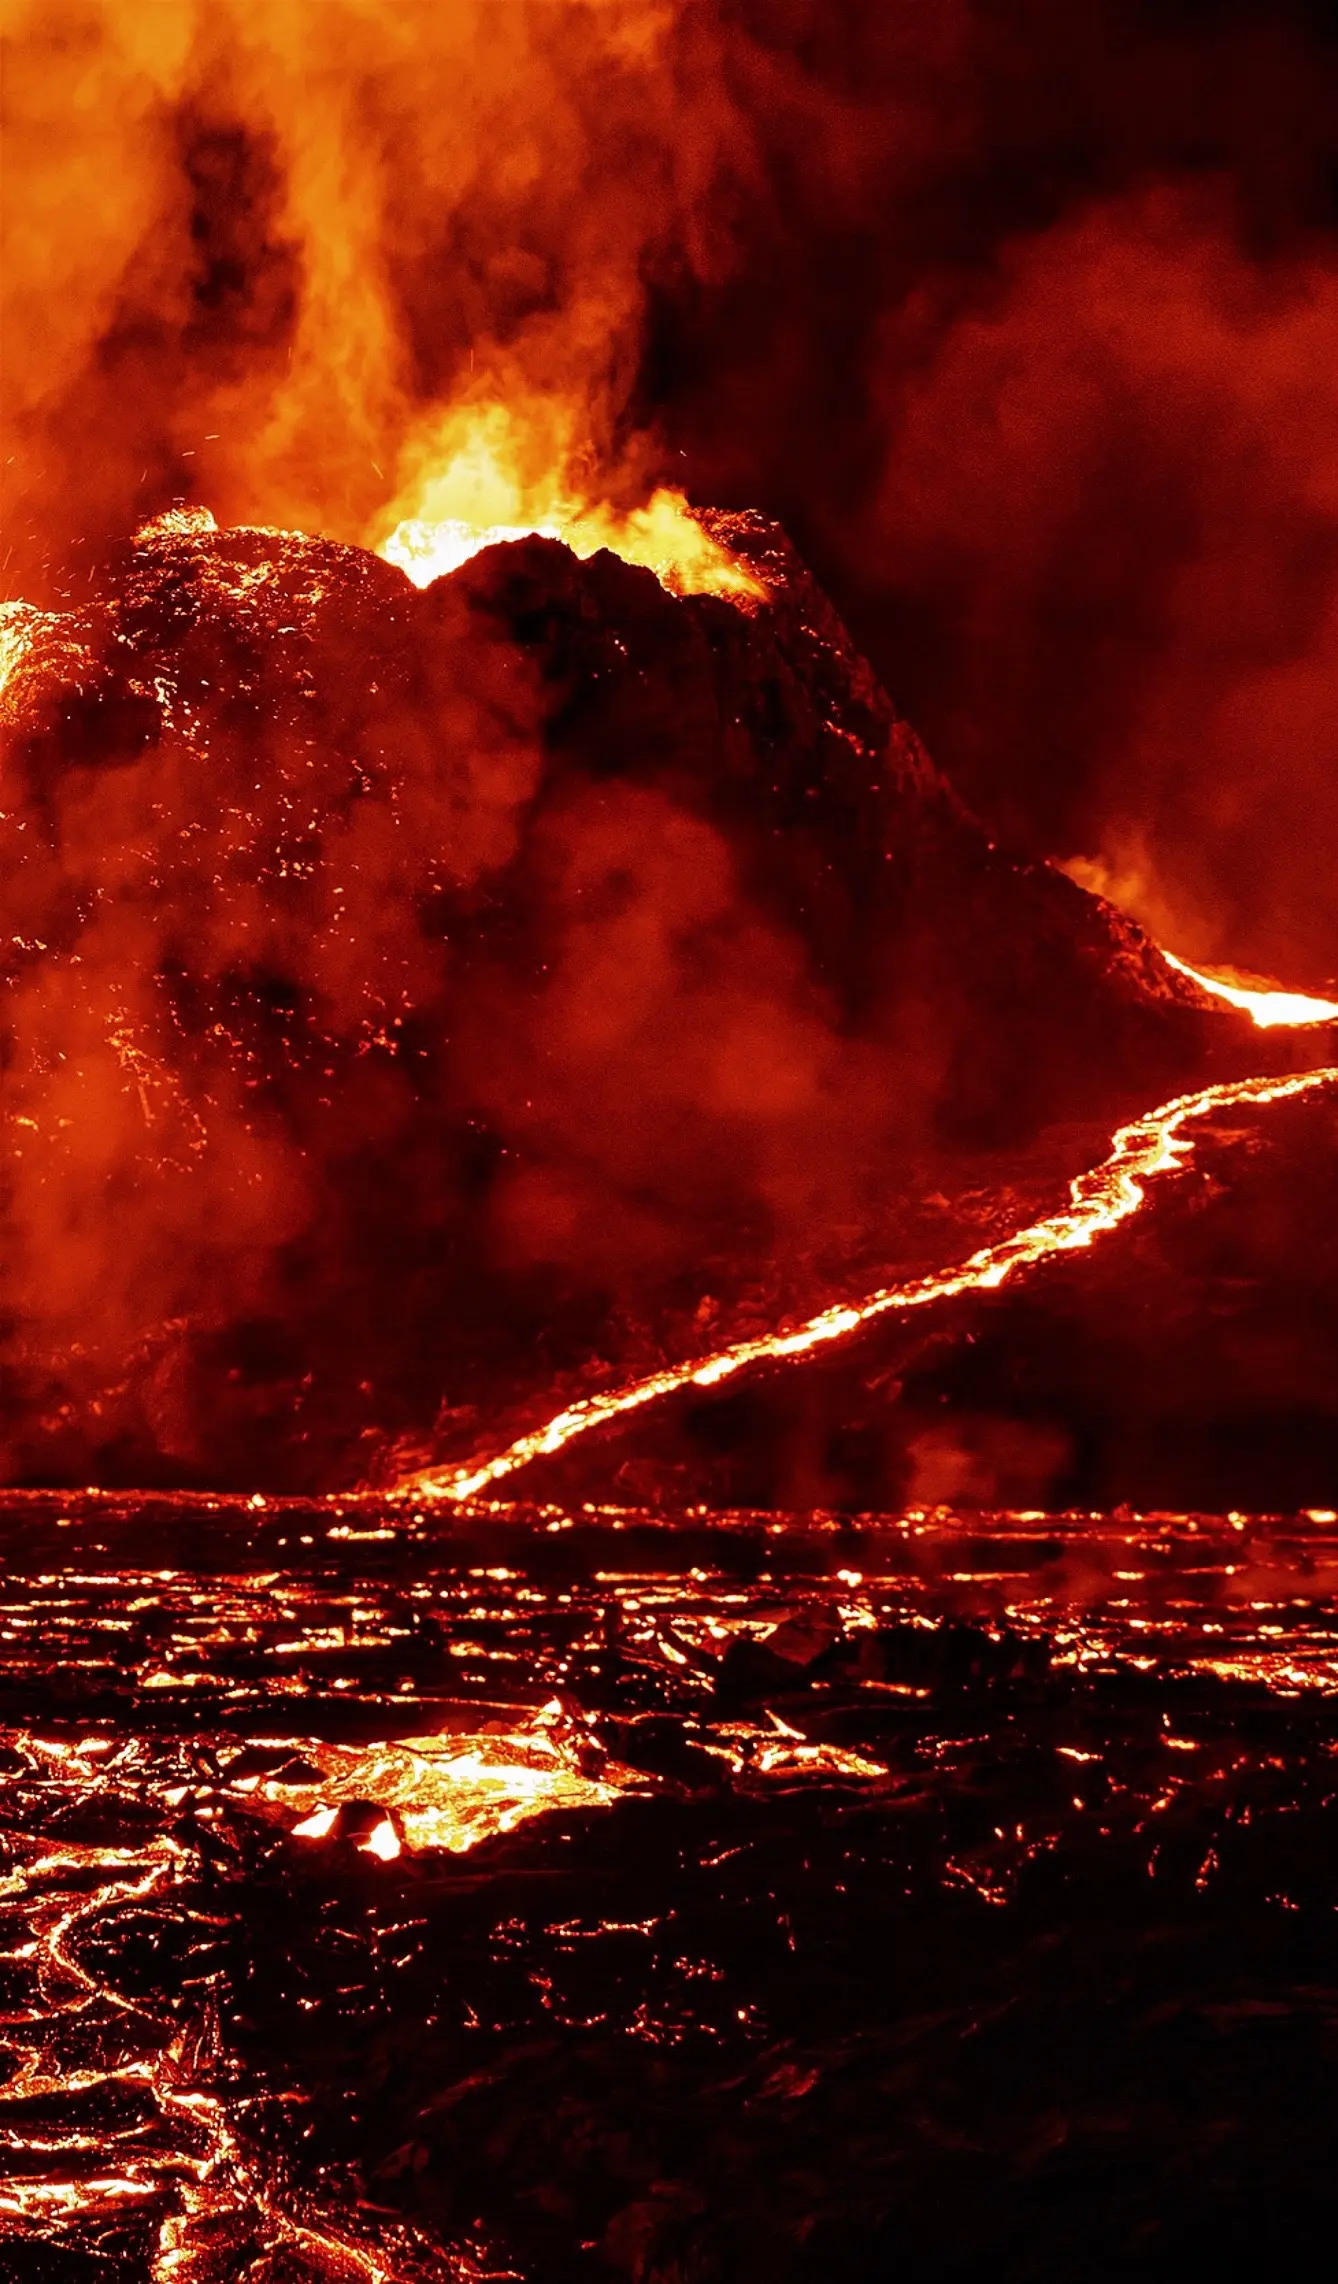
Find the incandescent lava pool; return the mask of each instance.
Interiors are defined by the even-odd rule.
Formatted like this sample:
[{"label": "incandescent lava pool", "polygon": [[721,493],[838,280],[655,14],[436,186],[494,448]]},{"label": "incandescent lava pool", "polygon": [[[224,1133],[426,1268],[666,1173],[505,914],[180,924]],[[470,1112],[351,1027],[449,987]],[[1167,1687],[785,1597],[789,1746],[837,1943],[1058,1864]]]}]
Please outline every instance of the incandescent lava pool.
[{"label": "incandescent lava pool", "polygon": [[411,1504],[30,1494],[4,1501],[0,1606],[0,2274],[72,2284],[518,2278],[532,2284],[1160,2277],[1311,2270],[1337,2219],[1328,2090],[1338,2049],[1338,1524],[1333,1517],[717,1516],[505,1507],[422,1513]]}]

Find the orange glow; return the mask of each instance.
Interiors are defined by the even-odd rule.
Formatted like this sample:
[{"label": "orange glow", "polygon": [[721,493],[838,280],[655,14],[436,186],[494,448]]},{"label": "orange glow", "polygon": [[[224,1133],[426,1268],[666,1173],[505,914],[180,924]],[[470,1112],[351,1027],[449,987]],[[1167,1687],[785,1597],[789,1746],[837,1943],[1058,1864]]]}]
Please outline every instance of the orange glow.
[{"label": "orange glow", "polygon": [[[627,409],[644,327],[649,256],[687,230],[693,270],[709,275],[729,243],[720,187],[755,164],[747,123],[715,70],[717,33],[658,0],[559,0],[538,9],[509,0],[406,0],[332,10],[250,0],[159,0],[149,9],[91,0],[87,6],[48,6],[11,63],[13,227],[3,274],[8,424],[24,428],[24,468],[0,466],[7,525],[65,515],[124,529],[148,459],[172,449],[227,523],[258,520],[377,543],[406,517],[533,526],[552,504],[530,499],[516,512],[419,502],[420,470],[445,468],[459,455],[458,427],[494,432],[524,406],[523,478],[537,455],[561,478],[556,497],[585,509],[613,468],[619,502],[645,503],[654,489],[653,447],[627,440]],[[170,407],[156,388],[107,384],[98,350],[126,299],[174,341],[198,277],[221,242],[234,283],[197,356],[175,357]],[[237,175],[218,162],[218,117],[237,124]],[[211,354],[215,327],[229,340],[240,326],[236,355]]]},{"label": "orange glow", "polygon": [[401,1854],[401,1843],[391,1820],[387,1817],[378,1824],[361,1845],[361,1852],[373,1855],[382,1862],[394,1861]]},{"label": "orange glow", "polygon": [[306,1839],[320,1840],[329,1836],[338,1821],[338,1807],[321,1807],[298,1823],[293,1829],[293,1836]]},{"label": "orange glow", "polygon": [[1338,1020],[1338,1003],[1313,996],[1289,992],[1274,986],[1249,988],[1213,972],[1196,969],[1169,952],[1162,952],[1167,964],[1211,994],[1250,1016],[1259,1028],[1302,1027]]},{"label": "orange glow", "polygon": [[342,1800],[370,1801],[395,1815],[399,1829],[388,1812],[360,1845],[362,1851],[388,1864],[402,1852],[443,1848],[459,1854],[542,1813],[608,1807],[635,1781],[630,1773],[608,1765],[597,1777],[585,1773],[577,1757],[585,1734],[570,1734],[560,1708],[553,1705],[510,1732],[450,1733],[349,1747],[303,1740],[300,1751],[320,1768],[320,1776],[296,1785],[272,1778],[259,1788],[265,1797],[303,1812],[291,1831],[294,1838],[319,1841],[334,1832]]},{"label": "orange glow", "polygon": [[1116,1130],[1107,1159],[1070,1183],[1070,1205],[945,1270],[877,1291],[862,1300],[832,1305],[798,1326],[743,1341],[575,1403],[495,1454],[458,1468],[421,1470],[396,1487],[399,1496],[466,1501],[535,1460],[556,1454],[581,1435],[683,1389],[713,1387],[752,1364],[784,1361],[845,1337],[883,1315],[947,1300],[969,1291],[994,1289],[1019,1272],[1064,1253],[1086,1248],[1130,1218],[1144,1203],[1149,1182],[1183,1167],[1194,1145],[1185,1128],[1224,1109],[1289,1099],[1338,1082],[1338,1066],[1287,1077],[1257,1077],[1219,1084],[1175,1099]]},{"label": "orange glow", "polygon": [[455,569],[488,546],[535,536],[561,541],[583,560],[605,548],[632,564],[652,570],[668,590],[678,593],[717,593],[737,602],[765,599],[764,583],[718,545],[694,519],[682,494],[660,488],[645,507],[621,513],[605,507],[575,511],[561,503],[552,513],[517,522],[476,525],[463,518],[403,519],[377,551],[397,566],[420,588]]},{"label": "orange glow", "polygon": [[695,517],[682,494],[661,485],[643,505],[619,509],[586,492],[574,476],[571,448],[548,414],[493,406],[459,412],[449,420],[435,449],[427,451],[389,514],[397,520],[376,549],[421,588],[456,569],[485,547],[536,535],[563,542],[584,559],[606,548],[628,562],[652,570],[666,587],[677,593],[715,592],[741,603],[766,599],[765,585],[715,541]]}]

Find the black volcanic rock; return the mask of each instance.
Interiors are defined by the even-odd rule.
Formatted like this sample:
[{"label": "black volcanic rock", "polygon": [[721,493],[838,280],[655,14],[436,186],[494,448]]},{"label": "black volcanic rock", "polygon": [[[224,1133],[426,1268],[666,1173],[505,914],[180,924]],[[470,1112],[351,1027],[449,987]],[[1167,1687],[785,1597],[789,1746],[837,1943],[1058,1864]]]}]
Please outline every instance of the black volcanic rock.
[{"label": "black volcanic rock", "polygon": [[1052,870],[996,849],[938,775],[773,527],[745,516],[704,519],[768,578],[769,603],[669,595],[650,573],[537,538],[489,549],[423,592],[365,552],[294,534],[216,529],[198,512],[159,519],[108,570],[101,599],[62,619],[10,609],[4,696],[5,1091],[11,1140],[2,1236],[9,1478],[317,1483],[359,1476],[388,1435],[429,1446],[439,1408],[468,1420],[505,1390],[645,1346],[670,1311],[730,1301],[834,1232],[896,1248],[899,1210],[931,1166],[988,1168],[1058,1121],[1105,1120],[1250,1057],[1244,1025],[1211,1011],[1129,923]]}]

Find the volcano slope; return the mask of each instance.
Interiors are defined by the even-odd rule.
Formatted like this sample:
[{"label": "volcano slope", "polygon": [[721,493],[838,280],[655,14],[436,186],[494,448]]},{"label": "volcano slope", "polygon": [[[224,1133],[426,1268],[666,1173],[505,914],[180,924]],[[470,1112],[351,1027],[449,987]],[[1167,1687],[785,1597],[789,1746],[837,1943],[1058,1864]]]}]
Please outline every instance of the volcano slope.
[{"label": "volcano slope", "polygon": [[711,517],[711,531],[762,574],[765,603],[670,595],[651,573],[538,538],[490,548],[421,592],[373,555],[297,534],[219,529],[199,510],[150,524],[64,616],[7,605],[2,625],[5,1185],[1,1239],[6,1478],[309,1488],[379,1477],[473,1440],[480,1417],[584,1371],[636,1368],[756,1309],[811,1304],[832,1263],[922,1261],[960,1251],[954,1198],[1060,1176],[1101,1155],[1108,1124],[1178,1090],[1297,1053],[1211,1006],[1127,921],[1053,871],[995,848],[926,758],[775,529],[754,517]]},{"label": "volcano slope", "polygon": [[[890,1310],[799,1356],[760,1358],[729,1377],[703,1372],[651,1402],[542,1447],[537,1430],[524,1431],[537,1453],[503,1474],[494,1494],[570,1508],[806,1512],[851,1516],[940,1510],[1164,1514],[1338,1512],[1338,1343],[1335,1142],[1338,1138],[1338,1073],[1330,1065],[1302,1098],[1223,1110],[1196,1129],[1192,1152],[1122,1225],[1087,1249],[1037,1260],[997,1290],[979,1285],[924,1306]],[[509,1448],[502,1435],[468,1462],[475,1476]],[[421,1478],[449,1498],[466,1468]]]}]

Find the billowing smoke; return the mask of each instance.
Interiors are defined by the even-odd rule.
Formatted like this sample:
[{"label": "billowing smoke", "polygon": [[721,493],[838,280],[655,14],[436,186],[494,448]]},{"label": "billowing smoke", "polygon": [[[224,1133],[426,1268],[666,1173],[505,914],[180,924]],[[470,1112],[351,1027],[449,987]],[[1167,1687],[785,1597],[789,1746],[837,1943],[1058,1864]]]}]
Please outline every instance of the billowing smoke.
[{"label": "billowing smoke", "polygon": [[79,621],[8,612],[9,673],[0,706],[6,793],[0,836],[5,929],[3,1291],[8,1475],[127,1468],[134,1475],[228,1469],[231,1442],[243,1477],[266,1465],[266,1419],[301,1444],[314,1362],[348,1390],[388,1345],[377,1304],[410,1344],[424,1329],[412,1290],[468,1184],[457,1162],[462,1137],[433,1108],[452,953],[432,916],[447,896],[466,902],[515,855],[519,816],[538,783],[540,700],[514,648],[491,640],[447,587],[417,607],[430,636],[409,628],[403,577],[371,557],[250,537],[214,559],[202,517],[121,566],[113,614],[95,607]]},{"label": "billowing smoke", "polygon": [[421,591],[375,554],[299,535],[217,527],[203,510],[180,510],[148,524],[103,572],[101,597],[66,615],[4,607],[8,671],[0,696],[4,1175],[0,1198],[0,1343],[9,1477],[323,1483],[373,1471],[389,1440],[467,1437],[472,1417],[558,1375],[619,1366],[830,1294],[832,1277],[878,1282],[875,1263],[962,1241],[979,1223],[922,1226],[921,1193],[999,1179],[1044,1127],[1145,1103],[1248,1044],[1117,917],[1051,870],[1006,861],[961,809],[797,570],[759,607],[668,593],[650,571],[539,538],[489,549]]},{"label": "billowing smoke", "polygon": [[891,578],[938,597],[958,627],[956,688],[940,694],[943,743],[1010,825],[1054,850],[1102,859],[1085,876],[1193,956],[1322,979],[1338,966],[1338,895],[1333,880],[1338,645],[1338,274],[1313,253],[1261,264],[1235,243],[1218,193],[1154,190],[1096,205],[1006,254],[995,307],[958,320],[901,398],[869,538]]}]

